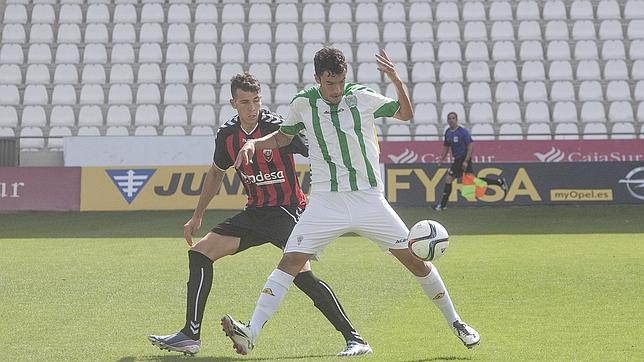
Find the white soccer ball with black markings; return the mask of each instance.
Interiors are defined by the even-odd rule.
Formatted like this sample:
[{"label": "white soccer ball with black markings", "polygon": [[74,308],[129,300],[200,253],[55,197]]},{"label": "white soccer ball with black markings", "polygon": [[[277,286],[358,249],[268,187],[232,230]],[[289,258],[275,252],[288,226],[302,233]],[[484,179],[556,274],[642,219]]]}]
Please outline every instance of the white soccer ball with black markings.
[{"label": "white soccer ball with black markings", "polygon": [[449,244],[449,236],[445,227],[437,221],[431,220],[421,220],[414,225],[410,230],[408,236],[408,246],[413,255],[424,261],[432,261],[441,257],[447,249]]}]

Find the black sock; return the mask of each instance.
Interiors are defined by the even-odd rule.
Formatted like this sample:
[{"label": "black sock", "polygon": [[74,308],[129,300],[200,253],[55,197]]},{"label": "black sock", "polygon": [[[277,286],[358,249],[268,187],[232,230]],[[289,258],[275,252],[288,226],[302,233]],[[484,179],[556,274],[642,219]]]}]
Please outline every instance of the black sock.
[{"label": "black sock", "polygon": [[484,181],[488,184],[490,184],[500,186],[502,185],[501,181],[498,179],[494,179],[486,177],[482,177],[484,178],[479,178]]},{"label": "black sock", "polygon": [[195,340],[200,340],[200,335],[201,325],[208,296],[212,285],[213,277],[213,262],[206,256],[196,251],[191,250],[188,252],[189,262],[189,278],[187,286],[186,322],[181,332]]},{"label": "black sock", "polygon": [[355,330],[330,286],[323,281],[314,276],[311,271],[299,273],[294,280],[294,284],[301,290],[314,302],[314,306],[322,312],[322,313],[336,329],[342,334],[346,341],[356,341],[360,343],[366,343],[359,333]]},{"label": "black sock", "polygon": [[446,205],[448,201],[450,195],[452,191],[452,183],[445,183],[443,192],[441,202],[440,204],[441,208],[445,208]]}]

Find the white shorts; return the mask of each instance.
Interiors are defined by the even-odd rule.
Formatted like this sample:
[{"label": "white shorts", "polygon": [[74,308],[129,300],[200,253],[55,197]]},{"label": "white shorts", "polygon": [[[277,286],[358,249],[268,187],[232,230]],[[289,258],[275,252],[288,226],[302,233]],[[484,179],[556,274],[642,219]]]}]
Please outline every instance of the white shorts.
[{"label": "white shorts", "polygon": [[342,192],[315,192],[311,193],[307,207],[292,231],[285,248],[284,252],[300,252],[314,255],[313,259],[318,259],[326,246],[332,241],[345,233],[352,232],[372,240],[383,250],[407,248],[407,241],[408,229],[397,213],[393,209],[380,191],[376,189]]}]

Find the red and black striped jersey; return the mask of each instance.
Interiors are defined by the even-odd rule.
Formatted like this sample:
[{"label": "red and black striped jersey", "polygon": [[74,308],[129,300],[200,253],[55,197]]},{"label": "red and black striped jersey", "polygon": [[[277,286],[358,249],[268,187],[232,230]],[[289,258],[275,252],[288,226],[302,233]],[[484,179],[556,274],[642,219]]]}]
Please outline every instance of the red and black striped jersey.
[{"label": "red and black striped jersey", "polygon": [[[308,148],[303,137],[295,136],[290,145],[277,149],[258,150],[253,157],[253,162],[249,164],[240,166],[236,171],[244,186],[248,199],[246,207],[291,206],[304,207],[306,203],[306,198],[300,187],[295,168],[293,154],[298,153],[308,157]],[[258,123],[252,131],[248,133],[242,129],[240,120],[238,115],[219,127],[215,140],[214,165],[224,171],[233,165],[239,151],[247,140],[260,138],[278,130],[283,120],[280,116],[267,110],[261,110]]]}]

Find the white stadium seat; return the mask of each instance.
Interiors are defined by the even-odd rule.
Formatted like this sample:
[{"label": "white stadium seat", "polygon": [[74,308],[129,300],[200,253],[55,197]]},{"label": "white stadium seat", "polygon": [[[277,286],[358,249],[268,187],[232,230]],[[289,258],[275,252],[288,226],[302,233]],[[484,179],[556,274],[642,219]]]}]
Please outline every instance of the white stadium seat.
[{"label": "white stadium seat", "polygon": [[527,140],[548,140],[552,139],[552,132],[548,123],[534,123],[529,125],[526,137]]},{"label": "white stadium seat", "polygon": [[436,107],[434,103],[417,103],[414,109],[414,124],[426,123],[430,123],[435,124],[439,123],[437,113]]},{"label": "white stadium seat", "polygon": [[520,122],[522,118],[520,110],[518,103],[500,103],[497,107],[497,122],[501,123],[505,123]]},{"label": "white stadium seat", "polygon": [[578,96],[579,101],[603,101],[604,98],[601,84],[596,80],[594,81],[584,81],[579,85],[579,89]]},{"label": "white stadium seat", "polygon": [[412,78],[411,76],[413,82],[419,82],[423,81],[428,82],[435,82],[436,80],[435,72],[434,68],[433,63],[429,62],[418,62],[413,65],[412,72]]},{"label": "white stadium seat", "polygon": [[553,41],[548,43],[547,52],[546,52],[548,60],[570,60],[571,58],[570,48],[567,41]]},{"label": "white stadium seat", "polygon": [[134,132],[134,136],[157,136],[158,132],[155,126],[137,126]]},{"label": "white stadium seat", "polygon": [[152,105],[140,105],[136,107],[135,118],[134,124],[138,126],[142,125],[149,126],[156,126],[160,124],[159,114],[156,106]]},{"label": "white stadium seat", "polygon": [[113,20],[114,23],[137,23],[137,13],[134,5],[130,4],[118,4],[114,7]]},{"label": "white stadium seat", "polygon": [[49,96],[47,90],[45,86],[40,84],[34,85],[26,85],[23,96],[23,105],[45,105],[49,103]]},{"label": "white stadium seat", "polygon": [[100,106],[96,105],[92,105],[88,106],[82,106],[79,111],[78,125],[81,127],[91,127],[89,126],[99,127],[103,126],[103,115]]},{"label": "white stadium seat", "polygon": [[131,84],[134,80],[134,76],[132,68],[130,64],[115,64],[111,67],[110,74],[110,78],[109,76],[110,83],[124,83]]},{"label": "white stadium seat", "polygon": [[48,4],[34,4],[31,10],[31,23],[36,24],[44,23],[51,24],[55,23],[56,19],[55,12],[53,6]]},{"label": "white stadium seat", "polygon": [[32,24],[29,35],[29,41],[32,43],[43,43],[52,44],[54,36],[52,28],[50,24]]},{"label": "white stadium seat", "polygon": [[89,4],[86,10],[86,23],[110,23],[110,16],[108,7],[104,4]]},{"label": "white stadium seat", "polygon": [[496,63],[494,69],[494,80],[498,82],[509,81],[518,81],[516,64],[512,61],[501,61]]},{"label": "white stadium seat", "polygon": [[[629,79],[627,67],[623,60],[609,60],[605,62],[604,69],[604,80],[627,80]],[[633,75],[633,79],[637,79],[634,73]]]},{"label": "white stadium seat", "polygon": [[543,60],[544,58],[543,48],[540,41],[528,40],[521,43],[519,54],[521,60]]},{"label": "white stadium seat", "polygon": [[573,80],[573,72],[572,67],[569,61],[559,60],[561,61],[555,61],[551,62],[548,72],[548,79],[552,81],[565,80]]},{"label": "white stadium seat", "polygon": [[31,44],[29,48],[28,55],[27,59],[29,64],[50,64],[52,60],[52,56],[51,51],[49,45],[45,44]]},{"label": "white stadium seat", "polygon": [[[460,62],[444,62],[440,64],[439,73],[439,78],[441,82],[463,82],[463,75],[462,66]],[[414,72],[412,72],[412,77],[416,76]],[[431,81],[428,79],[423,79],[426,81]],[[433,74],[433,71],[430,72]]]},{"label": "white stadium seat", "polygon": [[[166,40],[169,43],[189,43],[191,39],[190,31],[187,24],[175,24],[177,23],[168,25]],[[204,27],[213,24],[198,24],[195,28],[195,42],[202,42],[204,41],[196,36],[202,33],[199,31]],[[213,37],[217,38],[216,37],[216,32],[214,33],[209,33],[208,41]]]},{"label": "white stadium seat", "polygon": [[51,79],[48,66],[43,64],[33,64],[28,66],[26,71],[25,78],[25,84],[50,84]]},{"label": "white stadium seat", "polygon": [[187,91],[184,85],[178,84],[168,84],[165,88],[163,100],[165,104],[184,104],[184,105],[188,103],[188,96]]},{"label": "white stadium seat", "polygon": [[501,20],[513,20],[513,13],[510,1],[495,1],[490,4],[489,11],[489,19],[494,21]]},{"label": "white stadium seat", "polygon": [[447,21],[439,23],[436,33],[436,40],[440,42],[447,41],[460,41],[461,37],[459,25],[456,21]]},{"label": "white stadium seat", "polygon": [[170,105],[165,107],[163,114],[163,124],[166,126],[186,126],[188,122],[187,114],[186,110],[184,106],[176,105]]},{"label": "white stadium seat", "polygon": [[592,3],[588,0],[575,0],[570,7],[570,19],[576,20],[580,19],[584,19],[593,20],[594,18],[594,14],[593,7]]},{"label": "white stadium seat", "polygon": [[121,105],[109,106],[107,113],[106,120],[107,126],[121,126],[130,127],[132,119],[131,118],[131,114],[128,106]]},{"label": "white stadium seat", "polygon": [[216,103],[216,94],[214,88],[211,84],[194,84],[193,87],[191,101],[192,104],[212,104]]},{"label": "white stadium seat", "polygon": [[562,20],[555,20],[547,22],[545,29],[545,38],[547,41],[556,40],[568,40],[569,38],[568,24]]},{"label": "white stadium seat", "polygon": [[21,120],[21,127],[46,127],[46,117],[44,109],[42,106],[35,106],[26,106],[23,108]]},{"label": "white stadium seat", "polygon": [[0,64],[0,84],[10,84],[19,85],[23,83],[22,74],[19,66],[15,64]]},{"label": "white stadium seat", "polygon": [[80,28],[78,24],[60,24],[58,27],[56,39],[59,44],[64,43],[72,43],[76,44],[80,43],[82,38]]},{"label": "white stadium seat", "polygon": [[624,18],[629,19],[644,19],[644,0],[627,0],[624,9]]},{"label": "white stadium seat", "polygon": [[409,22],[418,22],[433,21],[433,11],[430,3],[424,2],[411,2],[408,12],[409,16]]},{"label": "white stadium seat", "polygon": [[510,60],[512,61],[516,60],[516,53],[514,43],[511,41],[498,41],[494,43],[492,53],[492,59],[496,61]]},{"label": "white stadium seat", "polygon": [[26,33],[23,24],[7,24],[3,26],[2,37],[2,44],[11,43],[16,43],[21,44],[25,43],[26,37]]},{"label": "white stadium seat", "polygon": [[157,3],[147,3],[142,5],[141,12],[141,23],[161,23],[165,21],[165,16],[163,8],[161,4]]},{"label": "white stadium seat", "polygon": [[471,131],[473,138],[480,140],[494,140],[494,130],[492,125],[488,123],[484,123],[480,124],[473,124]]},{"label": "white stadium seat", "polygon": [[414,140],[419,141],[435,141],[439,140],[438,132],[437,127],[433,124],[417,124],[414,130]]},{"label": "white stadium seat", "polygon": [[630,101],[631,99],[630,88],[628,82],[624,81],[611,81],[606,88],[606,100],[611,102],[614,101]]},{"label": "white stadium seat", "polygon": [[39,127],[22,127],[20,130],[20,150],[41,150],[44,146],[44,141],[42,129]]},{"label": "white stadium seat", "polygon": [[0,64],[22,64],[24,61],[24,54],[21,46],[17,44],[3,44],[0,50]]},{"label": "white stadium seat", "polygon": [[433,28],[430,22],[416,22],[414,24],[413,22],[409,31],[409,38],[410,42],[430,42],[434,41]]},{"label": "white stadium seat", "polygon": [[140,45],[139,50],[139,63],[161,63],[163,60],[163,54],[161,51],[161,46],[156,43],[145,43]]},{"label": "white stadium seat", "polygon": [[214,65],[209,63],[204,63],[200,64],[195,64],[193,70],[193,80],[192,78],[193,83],[208,83],[212,84],[216,83],[217,73]]},{"label": "white stadium seat", "polygon": [[577,40],[595,40],[597,37],[595,27],[593,22],[589,20],[581,20],[574,22],[572,29],[572,39]]},{"label": "white stadium seat", "polygon": [[481,123],[494,123],[494,117],[490,103],[473,103],[470,108],[469,116],[468,120],[470,124]]},{"label": "white stadium seat", "polygon": [[466,77],[469,82],[489,82],[491,78],[490,75],[490,70],[489,66],[487,62],[482,62],[477,61],[473,62],[469,62],[466,72]]},{"label": "white stadium seat", "polygon": [[137,89],[136,96],[136,104],[153,104],[157,105],[161,103],[161,99],[160,92],[159,88],[157,84],[147,83],[139,84]]},{"label": "white stadium seat", "polygon": [[498,140],[523,140],[523,131],[520,123],[506,123],[500,125]]},{"label": "white stadium seat", "polygon": [[356,42],[380,42],[380,35],[377,23],[370,22],[364,22],[358,24],[355,35]]},{"label": "white stadium seat", "polygon": [[128,105],[133,103],[132,91],[129,85],[123,84],[114,84],[110,86],[108,94],[108,102],[110,105],[117,104],[121,104]]},{"label": "white stadium seat", "polygon": [[548,106],[546,102],[530,102],[526,104],[525,115],[525,119],[526,123],[533,124],[539,124],[550,123],[550,112]]},{"label": "white stadium seat", "polygon": [[[259,23],[255,24],[251,24],[248,33],[248,43],[268,43],[272,42],[272,32],[269,24],[263,23]],[[309,32],[313,33],[318,33],[321,28],[317,27]],[[314,24],[305,24],[305,29],[307,26],[311,26]],[[322,35],[324,35],[323,28],[322,29]],[[321,25],[320,23],[316,25]],[[303,29],[303,34],[305,31]]]},{"label": "white stadium seat", "polygon": [[628,38],[631,39],[644,39],[644,19],[640,19],[636,20],[632,20],[628,23],[627,34]]},{"label": "white stadium seat", "polygon": [[487,41],[488,39],[486,26],[483,21],[469,21],[465,23],[463,34],[463,40],[468,41],[473,41],[477,40],[482,41]]},{"label": "white stadium seat", "polygon": [[639,101],[644,101],[644,81],[638,81],[635,86],[634,91],[634,100]]},{"label": "white stadium seat", "polygon": [[454,41],[446,41],[440,43],[438,49],[437,56],[438,60],[442,62],[447,61],[461,61],[462,58],[461,53],[461,49],[459,43]]},{"label": "white stadium seat", "polygon": [[69,127],[52,127],[49,132],[48,137],[47,145],[48,149],[53,150],[62,150],[63,146],[63,137],[73,136]]},{"label": "white stadium seat", "polygon": [[607,139],[608,135],[606,125],[605,123],[588,123],[584,125],[582,139]]},{"label": "white stadium seat", "polygon": [[56,84],[52,92],[52,97],[51,101],[52,105],[73,105],[77,103],[77,99],[75,90],[74,86],[67,84]]},{"label": "white stadium seat", "polygon": [[523,21],[519,23],[518,31],[517,34],[518,40],[524,41],[527,40],[542,40],[543,38],[541,28],[538,21],[529,20],[527,21]]},{"label": "white stadium seat", "polygon": [[554,139],[559,140],[575,140],[579,139],[579,133],[578,129],[577,124],[569,122],[565,123],[557,124],[555,130],[555,134]]},{"label": "white stadium seat", "polygon": [[[631,72],[632,78],[632,79],[637,80],[644,80],[644,60],[635,60],[632,64]],[[622,79],[624,78],[619,78]]]},{"label": "white stadium seat", "polygon": [[226,4],[223,6],[221,19],[222,23],[241,23],[245,21],[245,12],[243,6],[239,4]]},{"label": "white stadium seat", "polygon": [[560,20],[566,20],[566,8],[562,0],[550,0],[545,2],[542,11],[542,16],[544,20],[551,20],[555,19]]},{"label": "white stadium seat", "polygon": [[496,41],[506,40],[511,41],[516,40],[514,35],[515,31],[512,22],[508,21],[495,21],[492,25],[490,32],[490,36],[491,40]]},{"label": "white stadium seat", "polygon": [[435,103],[437,100],[436,90],[434,84],[429,82],[419,82],[414,84],[413,90],[412,95],[413,93],[413,99],[414,103],[429,103],[427,102]]},{"label": "white stadium seat", "polygon": [[577,63],[576,76],[576,80],[597,80],[601,79],[600,70],[598,62],[594,60],[582,60]]},{"label": "white stadium seat", "polygon": [[86,84],[104,84],[106,81],[106,73],[103,65],[99,64],[86,64],[83,68],[81,75],[81,83]]},{"label": "white stadium seat", "polygon": [[84,39],[85,43],[99,43],[104,44],[108,43],[108,39],[109,37],[106,25],[101,23],[87,23],[84,34]]},{"label": "white stadium seat", "polygon": [[606,19],[620,19],[621,17],[620,7],[617,0],[600,0],[598,4],[596,9],[597,19],[603,20]]},{"label": "white stadium seat", "polygon": [[485,61],[489,60],[489,54],[487,46],[485,42],[479,41],[473,41],[467,43],[465,50],[465,61]]},{"label": "white stadium seat", "polygon": [[442,84],[440,94],[440,101],[444,103],[453,102],[462,103],[465,101],[464,96],[464,92],[461,84],[454,82],[448,82]]},{"label": "white stadium seat", "polygon": [[595,41],[591,40],[582,40],[576,42],[575,45],[574,55],[576,60],[598,60],[598,50]]},{"label": "white stadium seat", "polygon": [[541,81],[545,79],[545,71],[543,68],[543,62],[531,60],[523,63],[523,67],[521,69],[521,78],[524,82],[532,80],[541,80]]},{"label": "white stadium seat", "polygon": [[573,85],[570,81],[556,81],[551,83],[550,97],[551,101],[575,101],[575,93]]},{"label": "white stadium seat", "polygon": [[99,64],[105,64],[107,61],[107,53],[105,45],[97,43],[90,44],[86,44],[83,53],[83,61],[86,65],[88,63]]},{"label": "white stadium seat", "polygon": [[132,44],[121,43],[117,44],[113,44],[111,54],[110,60],[112,64],[119,63],[134,63],[135,57],[134,50]]},{"label": "white stadium seat", "polygon": [[602,102],[594,101],[590,101],[582,103],[581,112],[581,122],[585,123],[598,122],[606,122],[605,110]]},{"label": "white stadium seat", "polygon": [[192,107],[191,120],[190,124],[193,126],[211,126],[216,124],[215,113],[213,107],[209,105],[197,105]]},{"label": "white stadium seat", "polygon": [[[167,19],[168,23],[190,23],[192,19],[189,6],[185,4],[171,4],[168,10]],[[270,18],[270,11],[269,16]]]},{"label": "white stadium seat", "polygon": [[496,86],[495,93],[495,102],[519,102],[519,93],[517,85],[515,82],[498,82]]},{"label": "white stadium seat", "polygon": [[526,102],[547,101],[548,99],[547,91],[544,82],[536,81],[531,81],[525,83],[523,90],[523,101]]},{"label": "white stadium seat", "polygon": [[296,63],[281,63],[276,66],[275,72],[275,83],[281,84],[282,83],[298,83],[300,78]]},{"label": "white stadium seat", "polygon": [[128,128],[130,127],[118,126],[109,126],[111,127],[107,127],[105,134],[107,136],[129,136],[129,133]]},{"label": "white stadium seat", "polygon": [[599,38],[603,40],[611,40],[609,39],[619,40],[624,39],[623,34],[621,22],[617,20],[603,20],[599,28]]},{"label": "white stadium seat", "polygon": [[468,102],[482,102],[491,103],[492,99],[491,90],[488,82],[470,82],[468,88],[467,94],[467,98]]},{"label": "white stadium seat", "polygon": [[25,6],[20,4],[7,4],[5,8],[4,15],[3,19],[5,24],[12,23],[24,24],[27,23],[27,12]]},{"label": "white stadium seat", "polygon": [[0,105],[18,105],[20,102],[20,95],[18,89],[16,85],[4,85],[0,84]]},{"label": "white stadium seat", "polygon": [[633,109],[630,102],[622,101],[617,101],[610,104],[608,115],[610,122],[634,122],[634,118]]},{"label": "white stadium seat", "polygon": [[[614,123],[611,130],[611,134],[610,139],[632,139],[636,138],[634,125],[631,123],[625,123],[617,122],[619,123]],[[642,107],[639,108],[642,109]]]},{"label": "white stadium seat", "polygon": [[554,123],[574,123],[578,121],[578,116],[576,106],[574,102],[556,102],[554,105],[552,118]]}]

